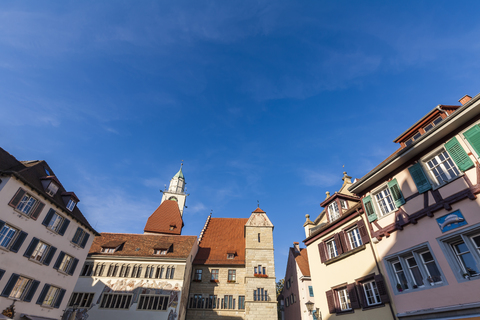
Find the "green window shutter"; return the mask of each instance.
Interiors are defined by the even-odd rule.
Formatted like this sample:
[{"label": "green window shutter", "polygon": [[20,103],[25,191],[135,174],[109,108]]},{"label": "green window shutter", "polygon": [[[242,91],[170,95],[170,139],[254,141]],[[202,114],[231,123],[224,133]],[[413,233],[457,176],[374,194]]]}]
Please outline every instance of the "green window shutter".
[{"label": "green window shutter", "polygon": [[445,147],[450,156],[457,166],[461,171],[465,171],[470,168],[474,166],[473,162],[455,137],[449,141],[445,144]]},{"label": "green window shutter", "polygon": [[419,193],[423,193],[431,189],[431,185],[424,172],[422,166],[419,164],[421,163],[417,163],[412,166],[408,168],[409,171],[416,185],[417,189]]},{"label": "green window shutter", "polygon": [[362,201],[363,201],[364,206],[369,222],[372,222],[376,220],[377,219],[377,215],[375,212],[372,201],[371,196],[366,196],[368,197],[364,197]]},{"label": "green window shutter", "polygon": [[469,143],[473,148],[479,157],[480,157],[480,128],[477,124],[475,126],[468,130],[464,133],[464,136]]},{"label": "green window shutter", "polygon": [[398,208],[402,205],[405,204],[405,200],[399,186],[397,181],[395,177],[394,179],[388,182],[387,184],[390,190],[395,202],[396,207]]}]

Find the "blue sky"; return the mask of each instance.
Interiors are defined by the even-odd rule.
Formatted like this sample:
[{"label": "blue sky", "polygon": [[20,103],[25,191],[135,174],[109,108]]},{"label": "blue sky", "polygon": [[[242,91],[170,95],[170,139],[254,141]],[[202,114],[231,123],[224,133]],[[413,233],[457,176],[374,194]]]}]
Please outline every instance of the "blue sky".
[{"label": "blue sky", "polygon": [[274,231],[277,279],[284,277],[288,246],[305,238],[303,226],[306,214],[317,217],[326,191],[334,192],[341,187],[343,170],[355,178],[360,178],[397,148],[392,140],[438,104],[456,104],[465,93],[473,96],[480,92],[480,23],[472,14],[480,9],[479,1],[277,1],[1,1],[0,6],[0,145],[21,160],[45,159],[68,190],[75,191],[81,200],[79,207],[99,232],[142,233],[147,218],[161,202],[161,190],[176,172],[183,159],[188,194],[184,234],[198,235],[211,209],[214,217],[248,217],[257,205],[257,200],[275,225]]}]

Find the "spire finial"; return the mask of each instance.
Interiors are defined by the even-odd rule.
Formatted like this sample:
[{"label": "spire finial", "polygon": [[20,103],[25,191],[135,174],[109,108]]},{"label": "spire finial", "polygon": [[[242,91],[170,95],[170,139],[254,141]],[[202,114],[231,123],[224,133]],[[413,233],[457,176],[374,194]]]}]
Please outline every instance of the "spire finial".
[{"label": "spire finial", "polygon": [[213,209],[211,209],[211,211],[209,215],[211,216],[213,213]]},{"label": "spire finial", "polygon": [[259,200],[257,200],[257,206],[259,209]]}]

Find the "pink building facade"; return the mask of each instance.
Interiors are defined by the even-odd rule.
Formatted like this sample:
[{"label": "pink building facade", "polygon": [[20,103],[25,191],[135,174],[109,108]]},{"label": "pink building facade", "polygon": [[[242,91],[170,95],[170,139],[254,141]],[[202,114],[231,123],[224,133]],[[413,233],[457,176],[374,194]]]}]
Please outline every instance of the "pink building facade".
[{"label": "pink building facade", "polygon": [[368,220],[367,226],[372,237],[377,258],[385,276],[385,280],[398,319],[480,319],[480,249],[480,151],[480,94],[472,98],[467,96],[461,99],[459,106],[437,106],[393,142],[401,144],[397,151],[350,187],[349,191],[361,197],[361,201]]}]

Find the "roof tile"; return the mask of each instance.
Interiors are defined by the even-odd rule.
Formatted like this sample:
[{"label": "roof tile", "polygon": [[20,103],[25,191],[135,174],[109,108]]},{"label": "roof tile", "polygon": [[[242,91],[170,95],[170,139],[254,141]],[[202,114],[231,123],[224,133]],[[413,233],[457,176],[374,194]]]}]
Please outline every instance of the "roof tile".
[{"label": "roof tile", "polygon": [[[183,222],[179,208],[178,203],[173,200],[164,200],[160,205],[155,211],[148,219],[143,232],[161,233],[166,234],[171,234],[180,235],[183,226]],[[172,225],[174,226],[173,230],[170,230]]]}]

